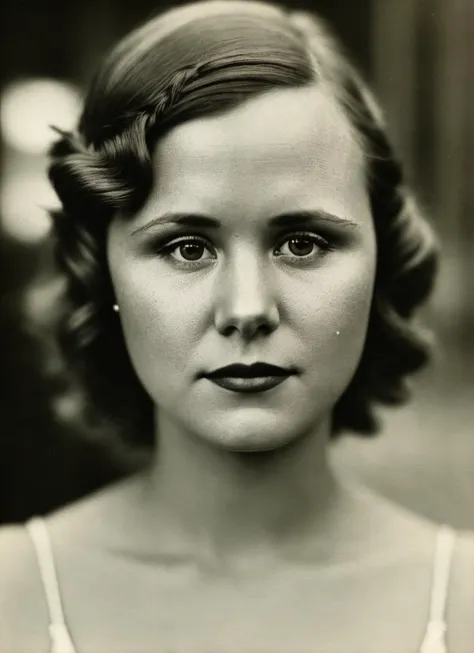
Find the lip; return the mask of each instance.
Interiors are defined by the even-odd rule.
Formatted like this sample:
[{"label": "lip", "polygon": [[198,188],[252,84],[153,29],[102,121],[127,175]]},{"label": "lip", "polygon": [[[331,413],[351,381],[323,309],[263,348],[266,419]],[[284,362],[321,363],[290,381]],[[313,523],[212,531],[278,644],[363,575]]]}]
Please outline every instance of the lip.
[{"label": "lip", "polygon": [[287,373],[286,375],[269,376],[259,377],[234,377],[230,376],[226,377],[218,376],[213,378],[207,377],[210,382],[226,390],[242,393],[248,393],[265,392],[283,383],[291,374]]},{"label": "lip", "polygon": [[286,377],[297,372],[295,369],[290,369],[262,362],[257,362],[250,365],[238,363],[219,368],[209,373],[202,374],[207,378],[211,380],[226,378],[249,379],[268,377]]}]

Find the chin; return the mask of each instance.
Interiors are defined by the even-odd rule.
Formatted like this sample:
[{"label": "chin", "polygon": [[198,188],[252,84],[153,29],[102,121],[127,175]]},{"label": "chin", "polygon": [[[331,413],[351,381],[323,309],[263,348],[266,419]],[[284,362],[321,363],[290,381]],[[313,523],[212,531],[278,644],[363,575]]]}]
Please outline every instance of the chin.
[{"label": "chin", "polygon": [[286,448],[302,438],[301,434],[294,431],[285,430],[269,429],[267,424],[267,429],[243,428],[227,429],[224,435],[221,433],[216,434],[215,438],[209,438],[209,432],[206,439],[216,447],[224,451],[239,453],[247,453],[270,452]]}]

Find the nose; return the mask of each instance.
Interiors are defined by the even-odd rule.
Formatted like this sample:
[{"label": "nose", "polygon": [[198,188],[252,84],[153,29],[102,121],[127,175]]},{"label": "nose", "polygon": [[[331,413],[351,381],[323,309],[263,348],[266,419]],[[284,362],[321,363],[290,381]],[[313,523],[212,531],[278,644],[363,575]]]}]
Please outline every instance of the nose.
[{"label": "nose", "polygon": [[240,333],[241,337],[246,340],[252,339],[259,334],[268,335],[276,329],[281,321],[275,295],[275,290],[270,278],[270,274],[261,259],[254,255],[238,257],[223,270],[216,301],[214,323],[219,333],[225,336],[229,336],[236,332]]}]

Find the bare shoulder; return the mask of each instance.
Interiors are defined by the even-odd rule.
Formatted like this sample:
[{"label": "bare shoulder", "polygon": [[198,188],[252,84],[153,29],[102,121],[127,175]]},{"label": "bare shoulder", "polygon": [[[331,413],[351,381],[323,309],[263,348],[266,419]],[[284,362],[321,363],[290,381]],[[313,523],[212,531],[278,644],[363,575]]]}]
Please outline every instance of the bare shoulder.
[{"label": "bare shoulder", "polygon": [[41,589],[37,560],[30,537],[25,526],[20,524],[0,526],[0,574],[1,578],[0,593],[1,604],[2,608],[7,603],[14,603],[16,598],[22,598],[23,589],[33,590],[34,586]]},{"label": "bare shoulder", "polygon": [[469,532],[461,532],[457,534],[452,566],[447,613],[449,650],[455,651],[474,651],[474,531]]},{"label": "bare shoulder", "polygon": [[[36,551],[30,534],[25,524],[0,525],[0,653],[43,653],[50,648],[49,629],[50,617]],[[105,557],[95,555],[103,538],[102,534],[115,501],[116,488],[112,488],[86,497],[56,510],[43,517],[51,543],[55,564],[60,581],[72,579],[69,585],[78,584],[86,564],[98,572]],[[88,598],[76,592],[83,604],[87,606]],[[61,593],[64,588],[61,584]]]},{"label": "bare shoulder", "polygon": [[47,650],[48,642],[48,615],[35,552],[30,538],[24,525],[8,525],[0,527],[0,650],[14,653],[18,651],[34,651]]}]

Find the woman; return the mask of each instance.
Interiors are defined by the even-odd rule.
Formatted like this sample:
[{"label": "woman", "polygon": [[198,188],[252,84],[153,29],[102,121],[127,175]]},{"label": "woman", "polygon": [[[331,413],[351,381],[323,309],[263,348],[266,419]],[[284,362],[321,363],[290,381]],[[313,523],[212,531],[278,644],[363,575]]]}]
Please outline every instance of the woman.
[{"label": "woman", "polygon": [[106,653],[140,651],[301,653],[465,652],[474,650],[474,550],[472,538],[428,522],[339,479],[327,460],[328,443],[345,429],[361,434],[375,433],[374,403],[397,404],[407,398],[406,378],[425,364],[430,352],[412,318],[431,290],[437,262],[435,241],[404,183],[376,102],[319,19],[261,2],[209,0],[168,11],[127,36],[104,61],[90,89],[76,133],[62,133],[52,152],[50,176],[64,208],[53,216],[58,263],[66,279],[61,336],[64,350],[88,393],[89,403],[114,423],[116,437],[134,449],[150,446],[150,461],[138,473],[55,513],[3,531],[0,539],[3,559],[1,601],[2,651]]}]

